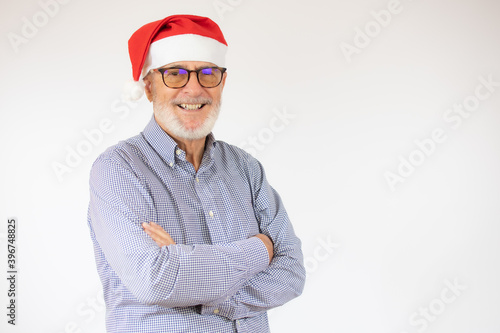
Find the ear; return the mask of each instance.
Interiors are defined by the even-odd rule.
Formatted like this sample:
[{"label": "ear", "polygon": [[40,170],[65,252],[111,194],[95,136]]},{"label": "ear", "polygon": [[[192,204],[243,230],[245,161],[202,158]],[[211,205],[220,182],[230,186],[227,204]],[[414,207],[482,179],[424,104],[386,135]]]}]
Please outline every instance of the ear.
[{"label": "ear", "polygon": [[149,101],[152,102],[153,99],[152,86],[151,78],[149,78],[149,75],[144,78],[145,89],[145,93]]}]

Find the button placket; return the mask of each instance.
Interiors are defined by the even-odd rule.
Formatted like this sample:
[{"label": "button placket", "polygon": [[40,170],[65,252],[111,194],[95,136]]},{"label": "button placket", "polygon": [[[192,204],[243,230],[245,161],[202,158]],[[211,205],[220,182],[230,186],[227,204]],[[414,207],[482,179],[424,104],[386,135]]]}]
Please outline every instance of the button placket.
[{"label": "button placket", "polygon": [[206,176],[205,172],[198,172],[193,179],[196,192],[201,202],[203,209],[207,226],[210,233],[212,242],[216,243],[223,242],[227,241],[224,230],[221,229],[221,224],[219,220],[220,216],[218,215],[217,206],[215,199],[210,187],[211,181],[210,175]]}]

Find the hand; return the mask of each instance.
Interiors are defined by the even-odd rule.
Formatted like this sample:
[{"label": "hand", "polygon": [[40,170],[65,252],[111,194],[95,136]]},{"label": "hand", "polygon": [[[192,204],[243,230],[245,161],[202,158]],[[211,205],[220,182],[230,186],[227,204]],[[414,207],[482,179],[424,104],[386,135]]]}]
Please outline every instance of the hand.
[{"label": "hand", "polygon": [[163,246],[174,245],[176,244],[169,234],[160,226],[154,222],[150,222],[152,223],[142,223],[142,226],[145,232],[161,247]]},{"label": "hand", "polygon": [[267,236],[263,234],[259,234],[255,236],[253,236],[259,238],[264,244],[266,246],[269,256],[269,262],[270,264],[272,260],[274,255],[274,246],[272,240]]}]

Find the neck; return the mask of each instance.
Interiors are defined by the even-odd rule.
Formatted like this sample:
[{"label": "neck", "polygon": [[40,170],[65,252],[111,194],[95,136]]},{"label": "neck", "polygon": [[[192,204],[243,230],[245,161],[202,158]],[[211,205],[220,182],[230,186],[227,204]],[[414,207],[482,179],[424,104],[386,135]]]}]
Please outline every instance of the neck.
[{"label": "neck", "polygon": [[162,129],[175,141],[179,148],[185,152],[186,156],[186,160],[191,163],[196,171],[199,169],[203,156],[205,148],[206,136],[200,139],[185,139],[171,134],[169,130],[160,122],[156,121]]},{"label": "neck", "polygon": [[206,136],[200,139],[196,139],[192,140],[180,138],[171,134],[165,129],[164,130],[177,144],[179,148],[185,152],[186,156],[186,160],[191,163],[197,172],[200,167],[204,152],[205,148]]},{"label": "neck", "polygon": [[200,167],[205,148],[206,137],[201,139],[193,140],[185,140],[172,137],[177,144],[179,148],[183,150],[186,154],[186,160],[191,163],[197,172]]}]

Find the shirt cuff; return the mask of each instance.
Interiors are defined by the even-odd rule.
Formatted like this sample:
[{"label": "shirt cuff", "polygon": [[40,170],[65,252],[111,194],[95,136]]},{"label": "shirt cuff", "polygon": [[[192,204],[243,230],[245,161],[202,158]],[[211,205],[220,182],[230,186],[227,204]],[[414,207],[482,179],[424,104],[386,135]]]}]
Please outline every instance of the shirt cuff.
[{"label": "shirt cuff", "polygon": [[[267,268],[269,264],[269,255],[266,247],[262,241],[256,237],[252,237],[245,240],[234,242],[233,244],[239,247],[245,255],[248,270],[247,271],[246,278],[240,286],[240,289],[246,281]],[[245,309],[239,309],[231,300],[232,295],[227,295],[227,298],[221,303],[214,305],[215,304],[202,305],[199,309],[199,313],[202,315],[216,315],[228,318],[229,319],[243,317],[241,312]]]},{"label": "shirt cuff", "polygon": [[202,315],[217,315],[232,320],[237,317],[238,313],[238,309],[232,304],[231,299],[227,299],[227,300],[219,304],[214,306],[202,305],[200,308],[199,313]]}]

